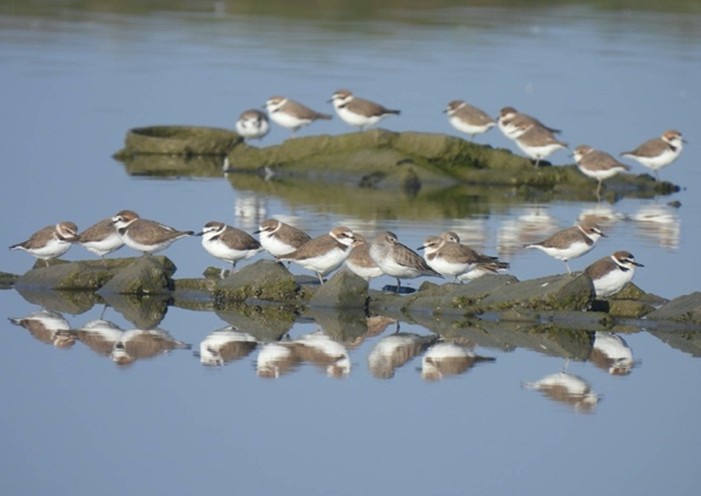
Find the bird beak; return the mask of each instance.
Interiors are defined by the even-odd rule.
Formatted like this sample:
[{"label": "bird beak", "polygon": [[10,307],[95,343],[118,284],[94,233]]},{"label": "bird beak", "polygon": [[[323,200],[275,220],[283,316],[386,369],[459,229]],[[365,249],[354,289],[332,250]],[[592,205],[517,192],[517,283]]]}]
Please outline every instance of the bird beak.
[{"label": "bird beak", "polygon": [[639,263],[635,261],[631,261],[632,264],[639,267],[644,267],[644,265]]},{"label": "bird beak", "polygon": [[423,245],[418,247],[415,249],[419,251],[426,249],[425,248]]},{"label": "bird beak", "polygon": [[204,231],[198,233],[196,233],[195,236],[202,236],[204,233]]}]

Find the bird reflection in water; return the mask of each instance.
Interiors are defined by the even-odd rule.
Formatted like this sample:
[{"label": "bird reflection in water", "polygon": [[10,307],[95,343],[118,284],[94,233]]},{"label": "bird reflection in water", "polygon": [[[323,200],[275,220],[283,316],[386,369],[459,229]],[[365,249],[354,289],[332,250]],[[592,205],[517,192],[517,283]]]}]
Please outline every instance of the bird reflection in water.
[{"label": "bird reflection in water", "polygon": [[124,331],[112,322],[104,320],[92,320],[76,331],[78,339],[98,354],[110,357],[117,365],[129,365],[140,359],[151,358],[178,349],[190,349],[191,345],[174,339],[165,331],[157,328],[148,330],[136,329]]},{"label": "bird reflection in water", "polygon": [[597,204],[593,207],[583,209],[578,216],[578,222],[583,223],[595,224],[605,230],[609,230],[617,223],[625,219],[626,217],[623,213],[617,212],[609,205],[601,204]]},{"label": "bird reflection in water", "polygon": [[259,376],[269,378],[277,378],[289,372],[296,370],[301,364],[308,363],[314,365],[322,369],[330,377],[340,378],[349,375],[351,368],[351,363],[348,351],[344,345],[320,331],[316,331],[299,337],[291,341],[266,344],[260,351],[257,360],[257,372]]},{"label": "bird reflection in water", "polygon": [[439,339],[437,335],[421,335],[412,333],[398,332],[383,338],[377,342],[368,355],[368,367],[375,378],[386,379],[393,377],[396,369],[402,366],[413,358],[421,354]]},{"label": "bird reflection in water", "polygon": [[26,329],[36,339],[44,343],[53,345],[58,348],[68,348],[74,345],[76,341],[76,335],[70,328],[68,321],[58,312],[47,310],[42,310],[30,314],[25,317],[19,318],[9,318],[10,322]]},{"label": "bird reflection in water", "polygon": [[453,375],[459,375],[465,373],[476,364],[482,362],[492,362],[496,359],[492,357],[483,357],[475,354],[469,346],[463,346],[450,342],[438,342],[427,349],[422,358],[422,362],[421,375],[424,380],[433,381],[441,379]]},{"label": "bird reflection in water", "polygon": [[592,350],[588,359],[598,367],[606,371],[612,375],[626,375],[631,372],[635,364],[632,351],[624,339],[618,335],[608,332],[596,332]]},{"label": "bird reflection in water", "polygon": [[675,250],[679,247],[681,229],[679,216],[675,208],[669,205],[653,204],[651,205],[646,205],[637,210],[631,217],[635,224],[636,229],[641,236],[657,243],[664,248]]},{"label": "bird reflection in water", "polygon": [[256,348],[258,344],[255,338],[249,334],[236,330],[229,325],[228,327],[211,332],[200,344],[198,353],[201,364],[209,366],[221,366],[229,362],[246,357]]},{"label": "bird reflection in water", "polygon": [[267,343],[259,349],[256,364],[256,370],[259,377],[268,378],[278,378],[296,369],[300,362],[299,358],[294,352],[293,345],[289,342],[281,343]]},{"label": "bird reflection in water", "polygon": [[575,375],[563,371],[548,375],[537,381],[524,383],[523,387],[527,389],[533,389],[539,391],[545,396],[553,400],[567,405],[571,407],[579,413],[591,413],[601,397],[592,391],[590,385],[583,379]]},{"label": "bird reflection in water", "polygon": [[345,377],[350,373],[351,367],[350,357],[348,351],[344,345],[339,342],[332,339],[321,331],[318,331],[310,334],[303,335],[293,341],[294,349],[296,354],[302,362],[307,362],[317,366],[323,369],[329,377]]},{"label": "bird reflection in water", "polygon": [[557,222],[547,211],[547,207],[534,206],[536,207],[530,208],[514,219],[510,219],[503,222],[500,227],[498,233],[498,254],[500,258],[509,258],[516,254],[524,245],[534,243],[540,241],[543,237],[554,233],[558,228]]}]

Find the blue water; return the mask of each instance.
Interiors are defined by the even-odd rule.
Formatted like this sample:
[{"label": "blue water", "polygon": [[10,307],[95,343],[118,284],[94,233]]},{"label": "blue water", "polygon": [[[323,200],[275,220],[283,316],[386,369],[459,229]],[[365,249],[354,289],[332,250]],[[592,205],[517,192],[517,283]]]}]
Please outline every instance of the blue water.
[{"label": "blue water", "polygon": [[[501,206],[484,216],[427,220],[359,219],[337,214],[334,204],[320,208],[234,190],[226,179],[154,179],[128,176],[111,155],[120,148],[128,128],[153,124],[191,124],[231,128],[241,110],[262,105],[269,96],[282,93],[330,113],[329,96],[342,86],[403,112],[382,122],[385,128],[456,134],[441,112],[449,100],[462,97],[492,113],[509,104],[563,130],[571,145],[586,143],[615,154],[671,128],[681,129],[689,143],[676,163],[662,171],[662,177],[683,187],[675,196],[598,205],[613,215],[605,225],[608,236],[593,252],[571,264],[577,270],[614,249],[629,249],[644,266],[634,280],[643,289],[670,299],[697,290],[701,206],[697,114],[701,104],[701,14],[552,8],[530,10],[473,8],[401,12],[384,19],[345,21],[321,16],[315,21],[212,11],[120,15],[87,11],[59,11],[49,17],[0,14],[0,61],[3,67],[2,160],[5,165],[0,246],[20,242],[39,227],[67,218],[83,228],[126,207],[175,227],[195,230],[214,218],[251,230],[263,216],[286,215],[314,236],[341,222],[367,232],[390,228],[409,246],[418,246],[424,236],[449,227],[483,251],[503,255],[521,280],[563,271],[562,264],[539,253],[517,249],[523,237],[570,225],[596,202]],[[345,343],[351,366],[345,378],[328,378],[325,367],[305,362],[275,380],[259,377],[256,367],[264,342],[244,357],[220,367],[203,366],[195,352],[206,335],[228,324],[215,314],[170,307],[158,327],[190,346],[122,367],[80,342],[60,350],[6,321],[0,375],[2,457],[0,487],[1,494],[190,494],[225,490],[248,494],[521,494],[662,493],[693,494],[698,485],[693,466],[701,447],[695,416],[698,409],[699,365],[689,348],[681,350],[645,331],[622,335],[635,357],[631,373],[618,377],[588,361],[568,361],[542,350],[472,337],[466,345],[476,354],[494,359],[438,381],[423,380],[421,353],[394,371],[391,379],[377,379],[368,357],[395,329],[393,323],[380,335]],[[578,408],[522,386],[562,370],[586,380],[598,401],[590,408]],[[177,277],[198,277],[208,265],[218,265],[193,238],[176,242],[166,253],[178,265]],[[41,309],[12,290],[0,292],[0,314],[22,318]],[[0,270],[22,274],[34,261],[24,253],[4,251]],[[77,314],[59,309],[73,330],[101,317],[102,306]],[[339,118],[305,128],[300,135],[349,132]],[[316,331],[321,325],[306,317],[289,326],[289,341]],[[477,140],[517,151],[496,129]],[[126,331],[136,326],[109,308],[102,316]],[[431,331],[406,319],[400,331],[430,337]],[[275,126],[262,145],[281,143],[289,134]],[[74,247],[64,258],[76,260],[92,256]],[[552,155],[555,165],[572,162],[565,152]],[[392,282],[380,277],[373,288]]]}]

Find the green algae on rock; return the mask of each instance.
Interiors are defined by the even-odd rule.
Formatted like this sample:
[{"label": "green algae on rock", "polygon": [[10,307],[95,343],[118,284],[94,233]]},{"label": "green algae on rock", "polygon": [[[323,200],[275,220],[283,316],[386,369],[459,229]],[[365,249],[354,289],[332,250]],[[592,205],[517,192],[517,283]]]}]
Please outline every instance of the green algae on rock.
[{"label": "green algae on rock", "polygon": [[228,276],[218,281],[214,292],[216,301],[220,304],[227,302],[241,302],[251,298],[262,300],[280,302],[291,301],[298,298],[298,286],[293,275],[279,262],[265,259],[251,264]]},{"label": "green algae on rock", "polygon": [[242,137],[229,130],[217,128],[180,125],[154,125],[145,127],[134,128],[128,131],[125,138],[125,147],[113,155],[118,159],[143,154],[195,156],[200,155],[224,155],[235,145],[243,141]]},{"label": "green algae on rock", "polygon": [[176,272],[176,267],[172,261],[164,256],[142,256],[133,259],[124,267],[116,271],[111,279],[104,284],[98,291],[99,295],[114,294],[157,294],[170,293],[174,287],[172,276]]}]

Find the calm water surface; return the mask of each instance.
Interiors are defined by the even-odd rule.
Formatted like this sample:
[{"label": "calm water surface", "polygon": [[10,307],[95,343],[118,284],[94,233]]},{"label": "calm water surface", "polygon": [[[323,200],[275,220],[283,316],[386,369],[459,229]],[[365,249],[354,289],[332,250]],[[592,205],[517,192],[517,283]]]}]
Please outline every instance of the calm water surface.
[{"label": "calm water surface", "polygon": [[[78,11],[43,7],[23,12],[0,2],[0,59],[3,69],[2,159],[5,165],[1,245],[8,246],[60,218],[74,220],[81,228],[126,207],[181,229],[197,229],[214,218],[250,230],[264,217],[284,215],[315,236],[342,222],[367,233],[390,228],[409,246],[418,246],[424,236],[449,227],[479,248],[509,260],[516,276],[525,279],[563,271],[562,264],[539,253],[518,250],[524,239],[567,226],[593,209],[607,214],[607,240],[572,266],[578,270],[614,249],[629,249],[644,265],[634,280],[644,290],[672,298],[698,290],[701,200],[697,114],[701,104],[701,13],[685,3],[682,12],[596,10],[588,7],[402,9],[366,13],[345,21],[344,12],[324,11],[264,16],[226,2],[194,4],[198,11],[113,13],[103,6]],[[140,359],[123,367],[115,364],[111,343],[79,331],[98,318],[113,323],[109,336],[136,337],[139,324],[112,309],[75,307],[65,301],[26,299],[14,291],[1,291],[0,313],[13,319],[35,315],[45,306],[71,345],[60,350],[47,337],[6,321],[0,380],[2,405],[1,494],[195,494],[222,490],[246,494],[487,494],[696,493],[695,461],[700,453],[698,336],[663,335],[627,325],[617,336],[596,336],[600,343],[617,343],[625,375],[600,360],[565,360],[566,353],[527,342],[507,322],[465,331],[453,344],[467,359],[444,363],[431,359],[439,322],[404,319],[397,335],[395,322],[349,322],[331,314],[274,320],[273,333],[288,334],[282,345],[239,343],[221,366],[206,366],[198,354],[201,342],[242,317],[170,307],[152,335],[141,338]],[[677,195],[648,200],[622,199],[614,204],[589,202],[525,203],[494,201],[467,215],[427,213],[431,205],[392,215],[370,208],[358,213],[346,205],[314,201],[321,192],[310,188],[308,201],[259,194],[221,178],[151,178],[131,176],[113,158],[129,128],[149,124],[192,124],[232,128],[238,113],[280,92],[326,112],[331,92],[343,87],[402,110],[402,116],[383,121],[386,128],[456,134],[441,112],[449,100],[462,97],[492,113],[510,104],[564,130],[563,138],[573,145],[586,143],[615,154],[671,128],[681,129],[689,143],[678,161],[661,174],[683,188]],[[196,277],[215,262],[193,238],[176,242],[166,253],[178,265],[177,277]],[[561,373],[584,392],[574,399],[524,386]],[[23,273],[34,263],[27,254],[4,251],[0,271]],[[301,135],[350,131],[337,119],[302,130]],[[477,138],[482,143],[512,148],[498,130]],[[306,342],[304,361],[289,362],[285,351]],[[281,143],[289,133],[275,127],[262,145]],[[554,165],[572,162],[565,152],[552,155]],[[74,247],[65,258],[80,260],[87,255]],[[311,352],[334,348],[335,360]],[[402,359],[390,353],[403,343]],[[278,379],[263,378],[272,367]],[[372,287],[392,282],[382,277]]]}]

